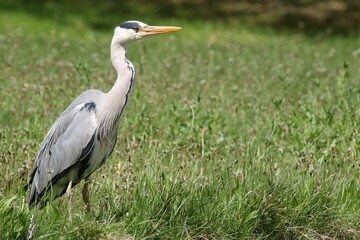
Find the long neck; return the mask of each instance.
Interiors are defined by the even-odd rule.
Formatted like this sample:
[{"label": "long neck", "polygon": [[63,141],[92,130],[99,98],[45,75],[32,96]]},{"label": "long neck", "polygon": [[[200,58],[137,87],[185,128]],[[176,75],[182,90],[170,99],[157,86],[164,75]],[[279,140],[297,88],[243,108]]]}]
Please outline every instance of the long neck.
[{"label": "long neck", "polygon": [[135,76],[135,70],[132,63],[126,58],[126,51],[125,47],[117,43],[114,43],[114,38],[111,47],[111,60],[114,67],[117,73],[117,79],[115,83],[109,92],[105,96],[103,109],[102,116],[104,123],[107,127],[108,130],[117,126],[120,118],[128,101],[134,80]]},{"label": "long neck", "polygon": [[111,45],[111,60],[114,67],[117,73],[117,79],[113,87],[107,94],[120,100],[122,98],[126,96],[131,87],[133,83],[134,78],[135,70],[132,63],[126,58],[126,48],[122,45],[117,43],[113,43],[114,39]]}]

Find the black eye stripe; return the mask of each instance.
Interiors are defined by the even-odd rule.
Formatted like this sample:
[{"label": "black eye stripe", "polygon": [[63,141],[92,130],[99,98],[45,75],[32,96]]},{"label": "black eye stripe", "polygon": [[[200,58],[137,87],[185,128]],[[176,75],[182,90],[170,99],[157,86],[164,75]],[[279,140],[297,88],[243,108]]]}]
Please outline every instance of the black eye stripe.
[{"label": "black eye stripe", "polygon": [[137,27],[132,29],[136,32],[138,32],[140,28]]},{"label": "black eye stripe", "polygon": [[125,22],[119,25],[119,27],[129,29],[134,29],[136,32],[137,30],[135,29],[139,29],[140,27],[140,26],[137,22],[133,22],[129,21],[131,22]]}]

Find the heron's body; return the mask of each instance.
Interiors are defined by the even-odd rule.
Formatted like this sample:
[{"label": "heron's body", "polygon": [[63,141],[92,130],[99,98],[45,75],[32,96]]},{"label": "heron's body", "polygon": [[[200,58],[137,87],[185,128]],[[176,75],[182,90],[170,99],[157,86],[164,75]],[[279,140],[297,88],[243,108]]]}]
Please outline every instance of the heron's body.
[{"label": "heron's body", "polygon": [[[69,106],[58,118],[48,132],[39,149],[30,179],[30,186],[29,207],[43,199],[44,203],[60,196],[65,193],[69,185],[72,187],[79,183],[82,179],[89,177],[96,169],[102,165],[111,154],[116,142],[119,123],[120,118],[128,101],[135,78],[135,70],[133,65],[126,57],[126,46],[129,41],[143,37],[138,34],[139,29],[144,29],[144,35],[145,37],[147,31],[152,32],[148,29],[162,29],[148,26],[140,22],[126,22],[115,29],[115,33],[111,45],[111,59],[114,67],[118,74],[116,82],[109,92],[105,93],[98,90],[89,90],[84,92],[73,101]],[[179,28],[169,28],[168,26],[169,31],[179,30]]]}]

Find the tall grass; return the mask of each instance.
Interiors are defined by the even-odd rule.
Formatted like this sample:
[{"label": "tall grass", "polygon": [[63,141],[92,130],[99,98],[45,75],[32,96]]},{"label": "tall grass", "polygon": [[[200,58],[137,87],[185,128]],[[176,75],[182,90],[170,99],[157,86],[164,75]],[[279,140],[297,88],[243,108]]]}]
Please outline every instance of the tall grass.
[{"label": "tall grass", "polygon": [[56,118],[75,97],[86,89],[95,88],[108,91],[116,78],[109,59],[109,44],[112,32],[100,33],[82,27],[64,26],[38,20],[27,15],[2,11],[0,17],[0,79],[1,83],[0,96],[0,175],[0,235],[6,239],[22,239],[26,237],[31,214],[35,214],[35,239],[42,239],[265,239],[356,239],[360,238],[359,151],[360,86],[358,81],[360,61],[359,37],[320,36],[315,38],[260,29],[239,29],[207,22],[165,22],[161,24],[181,25],[184,29],[178,33],[137,42],[128,47],[128,56],[137,68],[137,80],[129,105],[121,123],[117,147],[105,166],[92,175],[91,196],[94,212],[89,215],[85,215],[79,187],[74,188],[72,221],[67,214],[67,198],[60,198],[41,210],[28,211],[26,204],[27,193],[23,190],[38,147],[47,130]]}]

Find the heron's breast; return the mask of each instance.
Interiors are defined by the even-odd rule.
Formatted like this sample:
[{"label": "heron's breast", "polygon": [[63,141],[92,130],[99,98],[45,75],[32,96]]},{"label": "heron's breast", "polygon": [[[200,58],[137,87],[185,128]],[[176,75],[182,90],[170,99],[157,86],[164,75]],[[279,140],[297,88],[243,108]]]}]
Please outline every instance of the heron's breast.
[{"label": "heron's breast", "polygon": [[87,167],[82,175],[82,177],[86,177],[88,176],[97,169],[101,165],[102,165],[109,156],[113,148],[114,144],[109,141],[103,142],[101,142],[97,139],[96,138],[93,151],[92,156]]}]

